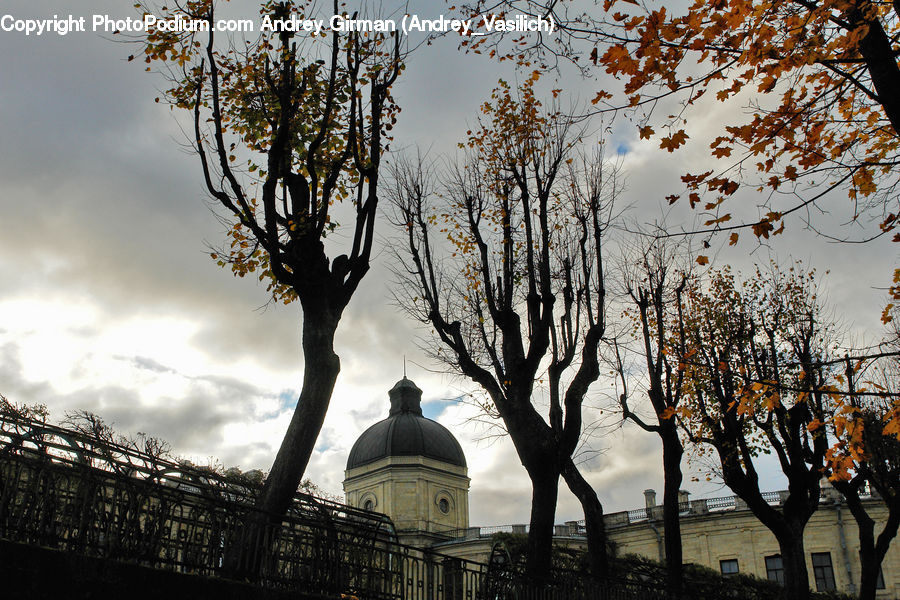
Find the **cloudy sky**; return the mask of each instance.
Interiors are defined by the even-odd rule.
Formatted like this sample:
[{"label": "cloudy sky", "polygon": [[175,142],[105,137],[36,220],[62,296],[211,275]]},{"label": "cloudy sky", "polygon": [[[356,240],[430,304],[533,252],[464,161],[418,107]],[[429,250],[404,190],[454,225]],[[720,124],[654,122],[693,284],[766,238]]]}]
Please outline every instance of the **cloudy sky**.
[{"label": "cloudy sky", "polygon": [[[142,432],[169,440],[178,456],[247,469],[269,467],[300,389],[299,306],[268,306],[265,289],[250,280],[235,279],[208,257],[208,247],[223,240],[223,231],[202,188],[197,160],[187,151],[177,117],[155,99],[165,81],[125,58],[136,49],[93,32],[36,36],[0,30],[0,392],[15,403],[46,403],[56,421],[75,409],[95,412],[123,433]],[[428,334],[391,305],[391,276],[385,266],[392,233],[384,219],[374,266],[344,316],[336,344],[342,371],[308,476],[330,493],[340,494],[346,456],[359,433],[388,414],[387,390],[402,376],[404,354],[409,376],[424,390],[425,412],[455,432],[469,458],[471,522],[481,525],[527,522],[530,486],[509,441],[487,437],[492,432],[469,420],[471,409],[452,401],[473,388],[426,359],[416,341]],[[416,51],[395,96],[403,107],[396,148],[424,148],[434,157],[451,152],[502,73],[498,65],[484,58],[461,54],[450,39]],[[887,242],[852,247],[829,244],[793,222],[790,234],[763,248],[745,242],[735,248],[712,247],[717,264],[797,258],[830,273],[826,282],[836,314],[859,338],[876,335],[883,290],[897,253]],[[677,161],[638,138],[631,125],[617,122],[607,135],[624,166],[628,183],[623,200],[634,223],[658,222],[666,210],[664,196],[678,190],[679,174],[704,167],[704,138],[723,115],[713,106],[695,126],[692,143]],[[617,429],[615,416],[606,412],[606,427],[587,443],[585,470],[609,512],[639,507],[644,488],[662,489],[659,450],[653,437],[628,427]],[[121,18],[133,15],[130,1],[4,0],[1,12],[19,19],[106,14]],[[582,103],[608,82],[560,82],[574,104]],[[581,518],[575,499],[563,492],[557,521]],[[728,494],[715,484],[685,482],[695,496]],[[670,226],[689,225],[691,217],[678,208],[666,217]],[[254,2],[235,1],[232,11],[255,19]],[[816,218],[828,226],[840,223],[841,201],[837,198],[833,214]],[[420,1],[414,9],[425,16],[440,12],[441,4]],[[593,407],[605,405],[599,388],[590,400]],[[753,214],[756,202],[746,197],[747,214]]]}]

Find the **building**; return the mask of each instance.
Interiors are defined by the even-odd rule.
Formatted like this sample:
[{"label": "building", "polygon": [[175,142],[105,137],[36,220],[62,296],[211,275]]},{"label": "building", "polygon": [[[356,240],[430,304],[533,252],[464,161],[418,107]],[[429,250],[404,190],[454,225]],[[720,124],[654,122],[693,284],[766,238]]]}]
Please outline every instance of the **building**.
[{"label": "building", "polygon": [[345,473],[344,488],[347,505],[383,512],[393,520],[400,542],[411,546],[426,547],[448,538],[448,533],[469,528],[468,499],[469,481],[465,456],[457,440],[444,426],[423,416],[421,406],[422,390],[404,376],[389,392],[390,408],[387,418],[371,426],[358,438],[350,452]]},{"label": "building", "polygon": [[[740,499],[733,496],[719,498],[692,500],[683,491],[681,521],[684,562],[706,566],[725,574],[744,573],[779,581],[783,581],[783,571],[777,542],[774,536],[752,513]],[[857,592],[860,578],[858,530],[854,519],[839,493],[828,484],[818,507],[803,532],[810,586],[817,591],[835,590],[851,594]],[[634,553],[661,560],[664,556],[664,534],[662,522],[662,506],[657,506],[654,490],[645,490],[645,508],[606,515],[607,530],[619,553]],[[878,598],[900,598],[900,545],[895,542],[888,551],[882,566],[882,584],[877,593]],[[869,514],[882,525],[887,519],[887,509],[878,498],[870,498],[864,501]],[[787,491],[769,493],[765,495],[771,504],[779,504],[787,495]]]},{"label": "building", "polygon": [[[470,527],[468,517],[468,479],[465,455],[457,441],[445,427],[421,414],[422,391],[404,376],[389,392],[390,408],[388,417],[367,429],[355,443],[348,458],[344,487],[347,505],[383,512],[393,520],[401,543],[431,550],[445,555],[485,563],[491,555],[494,532],[527,533],[526,525]],[[737,497],[692,500],[683,491],[681,528],[685,563],[703,565],[725,574],[744,573],[774,580],[784,577],[777,541]],[[856,523],[837,491],[827,485],[819,508],[806,527],[804,538],[811,586],[821,591],[830,590],[852,593],[858,588],[860,575]],[[608,536],[619,554],[638,554],[660,560],[664,558],[664,537],[661,506],[657,506],[655,491],[645,490],[645,508],[605,515]],[[893,543],[885,558],[878,598],[900,600],[900,542]],[[583,525],[577,521],[555,526],[556,544],[585,548]],[[885,522],[888,512],[878,497],[865,500],[869,512],[879,524]],[[787,492],[772,492],[766,495],[772,505],[783,501]]]}]

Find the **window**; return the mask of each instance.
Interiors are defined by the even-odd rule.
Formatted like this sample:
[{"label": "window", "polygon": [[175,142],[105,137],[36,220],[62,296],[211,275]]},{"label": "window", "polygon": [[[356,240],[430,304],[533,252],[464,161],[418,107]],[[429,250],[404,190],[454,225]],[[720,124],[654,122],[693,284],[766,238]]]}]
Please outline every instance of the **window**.
[{"label": "window", "polygon": [[820,553],[812,553],[811,555],[814,575],[816,584],[816,588],[818,592],[832,591],[836,589],[832,564],[831,557],[829,552],[824,552]]},{"label": "window", "polygon": [[731,575],[739,573],[738,559],[728,559],[726,560],[720,560],[720,570],[723,575]]},{"label": "window", "polygon": [[766,573],[768,580],[776,582],[783,585],[784,583],[784,572],[782,556],[780,555],[765,556]]},{"label": "window", "polygon": [[375,493],[371,491],[367,491],[363,493],[359,499],[360,504],[358,506],[365,510],[370,511],[382,510],[378,508],[378,499]]},{"label": "window", "polygon": [[446,514],[450,512],[450,506],[449,501],[445,498],[441,498],[438,503],[439,509],[442,513]]}]

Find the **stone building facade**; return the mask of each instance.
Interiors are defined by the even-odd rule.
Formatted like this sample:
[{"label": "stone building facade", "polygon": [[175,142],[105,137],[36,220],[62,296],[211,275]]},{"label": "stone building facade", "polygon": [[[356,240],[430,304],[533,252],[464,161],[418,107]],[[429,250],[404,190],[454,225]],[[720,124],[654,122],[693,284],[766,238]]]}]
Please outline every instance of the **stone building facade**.
[{"label": "stone building facade", "polygon": [[[681,528],[685,563],[702,565],[726,574],[743,573],[778,581],[783,575],[778,545],[774,536],[736,496],[690,501],[685,493],[682,498]],[[826,483],[819,509],[812,516],[804,532],[807,568],[812,589],[822,591],[831,589],[852,594],[858,590],[860,575],[858,530],[855,521],[838,493]],[[606,515],[606,523],[610,538],[614,542],[619,553],[634,553],[660,560],[664,557],[664,537],[661,506],[656,506],[654,490],[646,490],[644,509]],[[900,545],[894,542],[883,563],[882,574],[883,584],[876,594],[878,598],[900,599]],[[881,499],[870,498],[864,501],[870,515],[883,526],[888,513]],[[771,504],[782,502],[787,492],[772,492],[766,495]]]},{"label": "stone building facade", "polygon": [[[468,505],[469,481],[465,457],[459,444],[446,428],[421,414],[422,391],[404,376],[389,392],[391,406],[388,417],[367,429],[354,444],[348,459],[344,488],[347,504],[381,512],[392,518],[401,542],[448,556],[485,563],[491,555],[494,532],[527,533],[527,525],[470,527]],[[692,500],[683,491],[681,522],[684,562],[706,566],[726,574],[742,573],[775,580],[783,576],[777,541],[737,497]],[[838,493],[826,484],[820,506],[806,527],[804,540],[811,588],[855,593],[860,579],[857,524]],[[657,506],[655,491],[645,490],[644,508],[605,515],[607,532],[619,555],[632,553],[658,560],[664,559],[664,535],[661,506]],[[884,561],[878,598],[900,600],[900,542],[893,543]],[[555,527],[555,543],[585,549],[583,522],[570,522]],[[884,524],[888,512],[879,498],[865,500],[870,515],[880,524]],[[783,501],[787,492],[771,492],[765,496],[772,505]]]},{"label": "stone building facade", "polygon": [[463,530],[469,526],[468,498],[469,482],[466,461],[461,447],[452,434],[440,424],[423,416],[421,408],[422,391],[405,376],[389,392],[390,410],[387,418],[371,426],[359,437],[350,452],[345,473],[344,488],[347,505],[378,511],[392,517],[400,542],[411,546],[426,547],[438,541],[447,539],[447,532]]}]

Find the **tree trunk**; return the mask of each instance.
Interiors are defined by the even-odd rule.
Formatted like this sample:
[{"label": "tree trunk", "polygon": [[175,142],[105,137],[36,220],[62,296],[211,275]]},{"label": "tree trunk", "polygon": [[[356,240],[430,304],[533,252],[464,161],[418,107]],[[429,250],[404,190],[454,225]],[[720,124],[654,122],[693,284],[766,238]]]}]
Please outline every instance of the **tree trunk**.
[{"label": "tree trunk", "polygon": [[[882,497],[888,511],[888,517],[881,531],[876,537],[874,520],[869,514],[860,497],[861,481],[848,482],[836,481],[833,485],[842,495],[856,523],[858,531],[861,576],[858,600],[875,600],[877,592],[876,588],[882,563],[893,539],[895,538],[900,527],[900,499],[890,495],[890,490],[886,490]],[[873,472],[869,471],[870,478]],[[870,485],[873,479],[869,479]]]},{"label": "tree trunk", "polygon": [[562,474],[570,490],[579,500],[584,511],[588,551],[588,566],[592,575],[599,577],[607,577],[608,570],[607,540],[603,515],[603,508],[593,488],[584,478],[570,459],[564,465]]},{"label": "tree trunk", "polygon": [[878,558],[873,544],[867,547],[861,546],[859,551],[861,575],[858,600],[874,600],[876,597],[876,588],[878,576],[880,570],[881,562]]},{"label": "tree trunk", "polygon": [[884,110],[885,115],[890,122],[896,135],[900,135],[900,67],[893,49],[891,40],[883,28],[882,23],[877,17],[871,20],[865,19],[860,8],[856,8],[850,12],[851,17],[856,24],[867,27],[867,34],[860,40],[858,48],[866,62],[866,66],[871,78],[872,85]]},{"label": "tree trunk", "polygon": [[802,535],[802,528],[799,532],[787,531],[775,536],[778,541],[783,563],[785,586],[783,596],[785,600],[808,600],[810,593],[808,574],[805,559],[804,545]]},{"label": "tree trunk", "polygon": [[549,580],[551,565],[554,523],[558,492],[559,476],[559,471],[544,465],[539,468],[528,469],[532,484],[532,503],[527,548],[526,575],[537,584]]},{"label": "tree trunk", "polygon": [[310,307],[305,304],[302,331],[302,347],[304,358],[304,377],[300,395],[292,418],[253,512],[237,533],[234,544],[226,550],[225,569],[233,577],[256,579],[265,567],[265,559],[277,528],[281,523],[296,493],[312,453],[325,418],[336,379],[340,370],[340,361],[333,348],[334,336],[340,317],[333,317],[330,310],[319,305]]},{"label": "tree trunk", "polygon": [[[876,540],[875,529],[875,522],[869,515],[861,501],[858,488],[839,484],[835,486],[843,495],[856,522],[858,530],[860,565],[861,574],[858,600],[874,600],[876,596],[876,589],[878,577],[884,556],[879,550],[879,545],[884,544],[886,552],[886,546],[893,537],[890,527],[890,518],[878,540]],[[881,537],[886,535],[886,539],[882,541]]]},{"label": "tree trunk", "polygon": [[336,380],[340,370],[340,361],[333,348],[334,338],[339,319],[331,316],[327,310],[314,311],[304,306],[302,345],[304,357],[304,377],[300,395],[293,416],[266,481],[262,494],[257,503],[257,508],[279,519],[285,514],[299,486],[325,419]]},{"label": "tree trunk", "polygon": [[683,448],[673,423],[664,423],[660,431],[663,447],[664,484],[663,517],[665,536],[665,547],[667,578],[667,597],[679,599],[683,585],[683,553],[680,526],[680,512],[679,493],[683,478],[681,467]]}]

